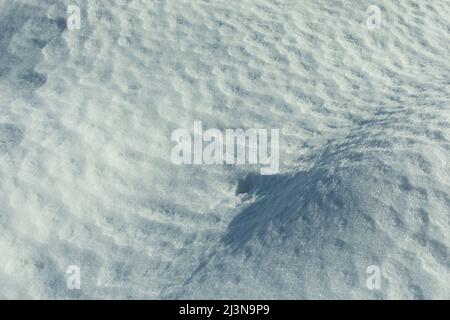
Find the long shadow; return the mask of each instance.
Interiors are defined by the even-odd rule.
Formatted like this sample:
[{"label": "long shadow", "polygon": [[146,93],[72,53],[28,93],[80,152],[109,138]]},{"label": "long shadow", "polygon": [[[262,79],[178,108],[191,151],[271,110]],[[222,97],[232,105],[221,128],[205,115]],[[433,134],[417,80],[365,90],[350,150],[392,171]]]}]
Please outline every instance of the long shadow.
[{"label": "long shadow", "polygon": [[237,194],[246,194],[245,196],[255,198],[254,202],[247,207],[232,220],[222,241],[228,247],[234,252],[244,248],[247,243],[252,239],[256,239],[263,244],[267,241],[268,230],[272,230],[282,235],[287,235],[290,233],[289,226],[301,217],[306,220],[311,218],[304,214],[307,210],[302,209],[302,203],[307,203],[306,199],[312,200],[315,196],[319,202],[318,195],[312,192],[316,181],[321,174],[302,171],[291,175],[281,175],[263,176],[251,173],[238,183]]}]

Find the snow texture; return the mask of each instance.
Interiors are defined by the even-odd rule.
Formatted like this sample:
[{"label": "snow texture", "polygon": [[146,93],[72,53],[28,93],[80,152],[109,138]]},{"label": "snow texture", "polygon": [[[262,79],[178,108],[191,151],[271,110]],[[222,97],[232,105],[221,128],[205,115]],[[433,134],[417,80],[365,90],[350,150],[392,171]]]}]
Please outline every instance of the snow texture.
[{"label": "snow texture", "polygon": [[[72,298],[178,299],[182,298],[365,299],[450,299],[450,2],[446,0],[239,0],[0,0],[0,298]],[[172,130],[191,127],[196,119],[209,128],[280,128],[280,174],[261,176],[257,167],[225,165],[199,166],[175,165],[170,161]],[[66,270],[69,265],[81,266],[81,290],[70,290],[66,285]],[[73,3],[81,8],[81,30],[66,29],[67,7]],[[369,265],[378,265],[382,272],[380,290],[370,290],[366,285]],[[370,4],[381,8],[382,28],[370,31],[366,24]]]}]

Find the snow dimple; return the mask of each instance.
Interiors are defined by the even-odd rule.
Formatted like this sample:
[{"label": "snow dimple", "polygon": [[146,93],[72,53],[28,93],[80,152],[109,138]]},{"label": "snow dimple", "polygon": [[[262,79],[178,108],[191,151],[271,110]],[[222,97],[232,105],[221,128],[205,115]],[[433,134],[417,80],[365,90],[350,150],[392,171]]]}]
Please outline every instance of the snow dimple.
[{"label": "snow dimple", "polygon": [[23,138],[24,134],[24,130],[16,125],[9,123],[0,123],[0,151],[4,151],[3,152],[7,151],[16,146],[19,145]]}]

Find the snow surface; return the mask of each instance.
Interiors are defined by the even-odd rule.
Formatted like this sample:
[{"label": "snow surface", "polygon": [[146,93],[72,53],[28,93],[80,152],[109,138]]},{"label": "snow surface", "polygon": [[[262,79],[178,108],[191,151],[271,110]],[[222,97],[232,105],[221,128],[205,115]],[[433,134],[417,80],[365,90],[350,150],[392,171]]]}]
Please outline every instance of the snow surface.
[{"label": "snow surface", "polygon": [[[409,0],[235,0],[0,0],[0,298],[279,298],[450,299],[450,2]],[[170,160],[172,130],[191,127],[195,119],[210,128],[279,128],[281,132],[281,173],[273,176],[259,176],[259,169],[247,166],[175,166]],[[66,7],[71,4],[78,4],[82,11],[81,30],[66,30]],[[81,290],[68,290],[65,271],[70,264],[81,266]],[[374,3],[382,9],[381,30],[368,30],[366,8]],[[382,277],[380,290],[368,290],[366,267],[380,265]]]}]

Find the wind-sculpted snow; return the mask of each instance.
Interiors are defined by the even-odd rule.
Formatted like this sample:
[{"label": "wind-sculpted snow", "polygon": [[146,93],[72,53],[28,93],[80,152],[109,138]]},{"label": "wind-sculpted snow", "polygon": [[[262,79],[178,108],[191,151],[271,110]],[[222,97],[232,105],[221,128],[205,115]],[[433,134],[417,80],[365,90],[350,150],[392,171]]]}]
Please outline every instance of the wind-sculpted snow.
[{"label": "wind-sculpted snow", "polygon": [[[313,298],[357,298],[369,296],[375,298],[436,298],[448,296],[449,283],[445,281],[450,267],[448,208],[450,201],[448,194],[448,141],[436,137],[431,128],[418,129],[405,107],[397,111],[381,115],[372,121],[361,124],[342,140],[330,143],[311,161],[311,168],[297,172],[271,177],[248,175],[238,189],[246,203],[230,223],[220,245],[213,249],[194,278],[183,292],[183,297],[220,297],[224,295],[233,297],[262,298],[296,297]],[[383,267],[386,290],[373,294],[367,293],[365,268],[374,263]],[[226,285],[213,281],[225,274]]]},{"label": "wind-sculpted snow", "polygon": [[[66,29],[66,9],[73,1],[0,0],[0,298],[346,298],[393,299],[450,298],[450,23],[449,1],[422,1],[228,0],[165,0],[75,1],[82,13],[80,30]],[[262,177],[256,167],[241,165],[184,166],[171,163],[171,132],[178,128],[191,128],[194,121],[202,121],[206,128],[280,128],[280,174]],[[374,4],[382,9],[381,29],[368,30],[366,8]],[[68,289],[66,269],[73,265],[81,267],[81,289]],[[381,288],[371,291],[366,284],[368,266],[381,268]]]}]

